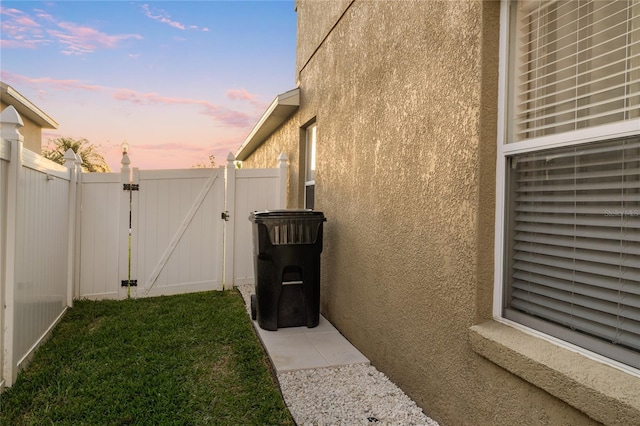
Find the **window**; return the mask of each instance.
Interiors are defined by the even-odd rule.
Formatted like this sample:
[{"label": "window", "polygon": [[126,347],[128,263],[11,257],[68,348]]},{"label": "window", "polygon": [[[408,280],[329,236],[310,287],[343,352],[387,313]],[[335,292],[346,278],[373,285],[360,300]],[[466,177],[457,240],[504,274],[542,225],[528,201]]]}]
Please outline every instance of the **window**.
[{"label": "window", "polygon": [[498,250],[496,275],[499,279],[495,313],[499,316],[537,330],[640,370],[640,1],[527,1],[505,4],[509,39],[503,50],[508,53],[503,125],[499,143],[498,181],[499,201],[497,214],[501,228],[496,233]]},{"label": "window", "polygon": [[315,181],[316,159],[316,139],[317,125],[314,123],[306,128],[305,151],[305,193],[304,191],[305,208],[313,209],[315,204]]}]

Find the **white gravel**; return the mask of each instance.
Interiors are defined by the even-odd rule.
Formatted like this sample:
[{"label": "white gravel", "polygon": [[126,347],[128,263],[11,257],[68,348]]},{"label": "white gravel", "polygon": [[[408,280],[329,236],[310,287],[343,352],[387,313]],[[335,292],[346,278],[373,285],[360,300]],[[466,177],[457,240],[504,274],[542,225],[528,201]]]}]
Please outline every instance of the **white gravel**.
[{"label": "white gravel", "polygon": [[[340,425],[344,426],[369,425],[395,425],[400,426],[419,425],[438,426],[437,422],[427,417],[417,405],[382,373],[372,366],[359,364],[340,367],[311,369],[277,374],[284,399],[294,419],[299,426],[319,426]],[[236,286],[243,296],[249,313],[249,298],[254,290],[253,284]]]}]

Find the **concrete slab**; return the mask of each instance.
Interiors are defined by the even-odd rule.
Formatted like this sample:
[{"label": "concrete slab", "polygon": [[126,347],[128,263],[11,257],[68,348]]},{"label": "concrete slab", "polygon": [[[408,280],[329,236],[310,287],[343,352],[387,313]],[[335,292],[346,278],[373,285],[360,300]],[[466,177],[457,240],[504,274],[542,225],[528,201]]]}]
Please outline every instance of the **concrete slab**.
[{"label": "concrete slab", "polygon": [[328,320],[321,316],[319,325],[313,328],[301,327],[295,327],[281,328],[276,331],[263,330],[258,326],[257,321],[253,321],[254,326],[275,368],[277,373],[307,369],[341,366],[355,364],[362,364],[369,365],[369,360],[348,341]]}]

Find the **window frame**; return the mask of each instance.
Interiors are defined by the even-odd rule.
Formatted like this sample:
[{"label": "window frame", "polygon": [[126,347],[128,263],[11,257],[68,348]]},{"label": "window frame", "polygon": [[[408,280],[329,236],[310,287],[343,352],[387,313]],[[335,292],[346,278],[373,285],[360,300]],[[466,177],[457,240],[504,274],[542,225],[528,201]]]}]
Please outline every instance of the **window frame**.
[{"label": "window frame", "polygon": [[[304,144],[304,182],[303,201],[305,208],[309,208],[313,209],[315,206],[315,173],[317,146],[317,123],[315,120],[304,127],[304,133],[305,137]],[[313,198],[311,207],[308,206],[307,192],[309,187],[312,187],[313,194]],[[309,179],[310,161],[313,165],[313,179]],[[312,147],[309,146],[312,139]]]},{"label": "window frame", "polygon": [[521,154],[549,149],[576,146],[591,142],[602,141],[631,136],[640,136],[640,119],[636,119],[546,136],[508,143],[510,117],[509,101],[512,94],[510,87],[511,83],[510,55],[514,53],[514,47],[510,45],[511,33],[515,30],[513,16],[511,9],[518,6],[514,0],[501,0],[499,54],[498,111],[496,171],[496,190],[494,255],[493,319],[527,333],[546,340],[559,346],[584,355],[590,358],[622,370],[640,378],[640,370],[633,367],[532,328],[504,317],[503,312],[505,306],[504,297],[508,285],[504,280],[508,257],[506,252],[507,242],[507,198],[508,194],[507,179],[509,157]]}]

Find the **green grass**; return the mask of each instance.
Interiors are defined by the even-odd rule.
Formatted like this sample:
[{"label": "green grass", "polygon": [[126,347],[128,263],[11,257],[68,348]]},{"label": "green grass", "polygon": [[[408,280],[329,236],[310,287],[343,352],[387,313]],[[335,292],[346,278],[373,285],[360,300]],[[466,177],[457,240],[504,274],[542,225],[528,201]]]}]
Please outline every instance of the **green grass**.
[{"label": "green grass", "polygon": [[33,360],[26,371],[21,372],[15,384],[0,396],[0,425],[38,425],[42,424],[71,425],[294,425],[283,401],[266,356],[253,331],[240,294],[234,292],[211,292],[123,301],[76,301],[54,330],[50,340],[37,350]]}]

